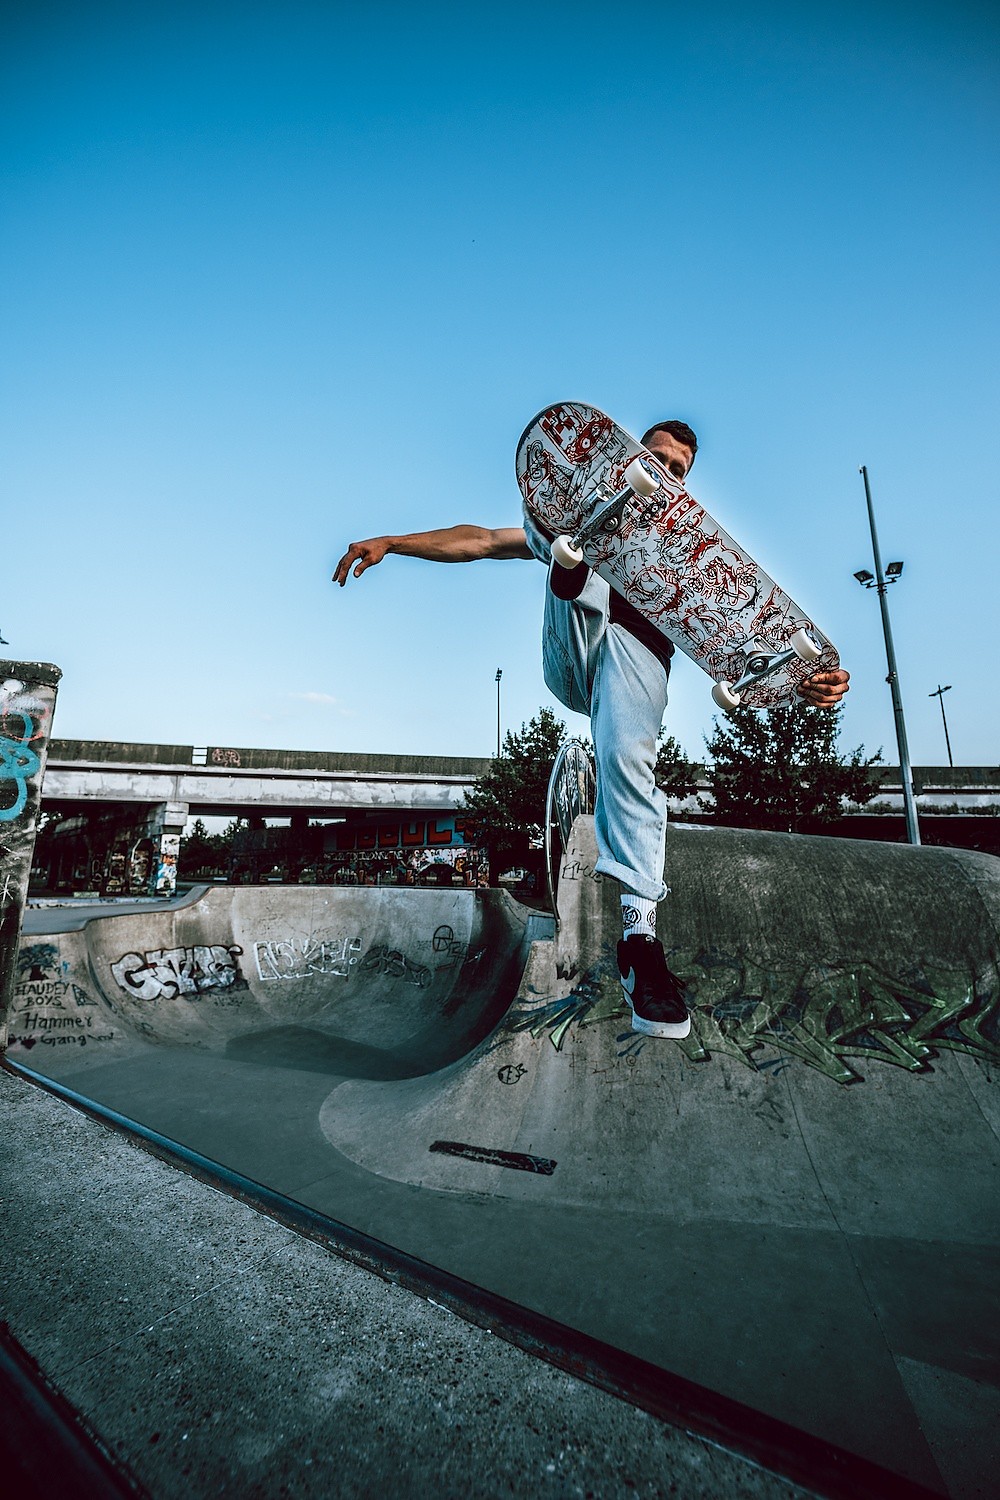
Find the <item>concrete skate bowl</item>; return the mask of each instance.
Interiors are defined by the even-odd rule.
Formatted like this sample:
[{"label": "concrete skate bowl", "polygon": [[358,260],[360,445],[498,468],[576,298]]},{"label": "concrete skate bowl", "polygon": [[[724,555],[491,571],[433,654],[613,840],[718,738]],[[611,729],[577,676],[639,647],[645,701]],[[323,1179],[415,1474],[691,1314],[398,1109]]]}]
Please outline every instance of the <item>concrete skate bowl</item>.
[{"label": "concrete skate bowl", "polygon": [[[652,1171],[666,1173],[655,1201],[674,1204],[679,1189],[663,1146],[696,1090],[703,1119],[732,1129],[721,1073],[738,1081],[740,1090],[768,1088],[780,1077],[829,1101],[831,1128],[854,1123],[877,1097],[880,1111],[897,1111],[892,1134],[932,1099],[981,1122],[992,1138],[999,1119],[993,1081],[1000,1054],[1000,860],[975,853],[723,829],[671,827],[667,871],[674,892],[660,908],[660,932],[671,966],[686,982],[693,1015],[691,1037],[665,1045],[632,1033],[617,978],[615,947],[621,930],[617,885],[596,878],[592,818],[577,822],[562,865],[559,937],[535,951],[516,1002],[488,1041],[447,1069],[411,1081],[407,1088],[342,1087],[329,1100],[322,1117],[333,1141],[382,1175],[454,1186],[456,1166],[421,1159],[424,1136],[464,1118],[535,1151],[556,1140],[600,1142],[600,1160],[635,1206],[649,1203]],[[604,1191],[591,1171],[592,1154],[573,1151],[564,1171],[543,1188],[548,1201],[597,1202]],[[543,1189],[532,1175],[496,1177],[475,1162],[464,1181],[478,1191],[537,1196]],[[626,1114],[600,1118],[593,1079],[619,1080],[634,1096]],[[438,1123],[412,1129],[426,1109]],[[393,1127],[396,1114],[411,1121],[406,1132]],[[495,1074],[499,1087],[483,1088],[483,1074]],[[633,1130],[632,1119],[643,1110],[643,1129]],[[637,1168],[648,1144],[650,1161]]]},{"label": "concrete skate bowl", "polygon": [[508,898],[436,891],[220,890],[154,929],[146,917],[111,918],[53,940],[24,980],[11,1030],[35,1044],[15,1056],[204,1154],[433,1264],[951,1496],[985,1494],[996,1470],[1000,1379],[998,1223],[1000,862],[975,854],[672,826],[661,936],[691,988],[695,1029],[683,1045],[633,1035],[613,970],[619,923],[617,887],[596,878],[592,821],[576,824],[561,867],[559,939],[534,943],[519,988],[515,979],[532,937],[532,920]]},{"label": "concrete skate bowl", "polygon": [[324,1103],[320,1122],[331,1143],[372,1174],[433,1190],[505,1199],[517,1224],[541,1213],[577,1229],[549,1242],[543,1274],[582,1326],[690,1378],[839,1443],[943,1494],[985,1495],[997,1469],[1000,1402],[1000,861],[979,854],[721,829],[671,827],[660,931],[672,965],[689,983],[695,1025],[681,1045],[632,1034],[617,983],[614,948],[621,929],[617,886],[596,879],[592,819],[579,820],[562,863],[559,940],[536,950],[517,1003],[477,1051],[436,1074],[392,1086],[346,1081]]},{"label": "concrete skate bowl", "polygon": [[168,911],[134,913],[89,921],[83,930],[23,940],[19,958],[19,982],[9,1023],[11,1057],[58,1076],[119,1061],[151,1048],[198,1049],[281,1067],[382,1079],[399,1078],[441,1068],[474,1047],[495,1026],[515,994],[524,963],[530,914],[503,892],[314,887],[274,888],[209,889],[195,904]]}]

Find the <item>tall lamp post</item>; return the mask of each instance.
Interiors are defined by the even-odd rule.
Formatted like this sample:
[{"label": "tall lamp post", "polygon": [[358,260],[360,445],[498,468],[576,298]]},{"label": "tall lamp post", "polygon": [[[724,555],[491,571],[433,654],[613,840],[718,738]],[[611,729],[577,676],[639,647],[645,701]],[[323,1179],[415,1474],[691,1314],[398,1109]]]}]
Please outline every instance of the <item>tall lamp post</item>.
[{"label": "tall lamp post", "polygon": [[936,690],[928,695],[932,697],[938,696],[941,709],[949,763],[949,767],[953,767],[953,762],[943,701],[943,693],[952,689],[950,684],[943,687],[940,684]]},{"label": "tall lamp post", "polygon": [[921,843],[899,682],[886,597],[889,584],[896,582],[903,572],[903,562],[891,562],[883,573],[867,467],[862,465],[859,471],[863,477],[872,540],[875,575],[863,569],[853,574],[862,587],[878,589],[888,669],[887,681],[891,692],[900,765],[908,842],[916,846]]},{"label": "tall lamp post", "polygon": [[502,669],[498,667],[496,673],[495,679],[497,687],[497,757],[499,760],[501,753],[501,687]]}]

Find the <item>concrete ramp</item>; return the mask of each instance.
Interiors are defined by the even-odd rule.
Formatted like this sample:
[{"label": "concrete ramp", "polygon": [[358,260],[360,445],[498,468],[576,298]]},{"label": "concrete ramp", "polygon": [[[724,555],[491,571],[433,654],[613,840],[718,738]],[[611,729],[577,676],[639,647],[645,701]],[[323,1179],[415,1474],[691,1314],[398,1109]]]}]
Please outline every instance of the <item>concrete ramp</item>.
[{"label": "concrete ramp", "polygon": [[[596,879],[592,819],[580,819],[564,859],[559,899],[564,918],[556,944],[537,945],[517,1002],[488,1043],[447,1070],[386,1091],[359,1083],[339,1087],[323,1107],[322,1126],[338,1149],[378,1174],[446,1189],[599,1204],[607,1199],[668,1216],[772,1217],[784,1224],[835,1223],[832,1204],[842,1198],[848,1221],[870,1220],[858,1193],[863,1168],[879,1222],[952,1239],[999,1235],[1000,1094],[993,1077],[1000,1060],[1000,860],[972,853],[733,830],[672,826],[667,855],[673,895],[661,908],[661,933],[672,968],[689,982],[693,1032],[682,1044],[648,1040],[631,1032],[614,965],[620,918],[616,885]],[[428,1140],[473,1135],[484,1157],[428,1154]],[[497,1175],[490,1149],[518,1153],[553,1166]],[[876,1192],[881,1163],[894,1182]],[[966,1210],[955,1214],[959,1184]],[[927,1192],[931,1180],[949,1191]]]},{"label": "concrete ramp", "polygon": [[[435,1074],[388,1087],[345,1081],[324,1102],[320,1123],[331,1144],[370,1173],[443,1193],[486,1195],[535,1211],[578,1213],[599,1234],[633,1225],[617,1242],[619,1274],[631,1291],[630,1347],[647,1343],[635,1328],[658,1316],[658,1358],[676,1371],[747,1400],[954,1495],[982,1495],[1000,1457],[1000,1004],[1000,863],[989,856],[720,829],[671,827],[667,851],[673,898],[660,908],[671,964],[691,985],[694,1027],[682,1045],[634,1035],[617,984],[613,950],[621,929],[616,886],[596,879],[592,820],[581,819],[565,852],[560,897],[564,919],[557,943],[536,945],[516,1004],[478,1051]],[[608,1294],[600,1281],[579,1296]]]}]

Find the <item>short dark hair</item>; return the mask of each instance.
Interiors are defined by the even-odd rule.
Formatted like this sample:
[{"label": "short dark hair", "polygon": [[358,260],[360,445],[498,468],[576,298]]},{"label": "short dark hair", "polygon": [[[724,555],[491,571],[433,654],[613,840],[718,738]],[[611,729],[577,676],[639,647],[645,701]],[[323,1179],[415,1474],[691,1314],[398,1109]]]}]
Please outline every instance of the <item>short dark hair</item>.
[{"label": "short dark hair", "polygon": [[653,424],[640,439],[645,447],[649,439],[657,432],[662,431],[667,432],[680,442],[691,449],[692,457],[692,466],[697,452],[698,444],[696,435],[691,427],[683,421],[676,419],[667,419]]}]

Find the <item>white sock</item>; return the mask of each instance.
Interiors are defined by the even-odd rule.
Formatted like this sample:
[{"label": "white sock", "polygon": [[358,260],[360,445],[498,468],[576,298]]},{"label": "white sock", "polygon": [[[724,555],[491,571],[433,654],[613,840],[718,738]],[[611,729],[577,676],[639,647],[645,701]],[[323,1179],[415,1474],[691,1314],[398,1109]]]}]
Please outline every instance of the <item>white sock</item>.
[{"label": "white sock", "polygon": [[656,902],[631,894],[623,894],[621,896],[623,935],[625,939],[634,936],[656,937]]}]

